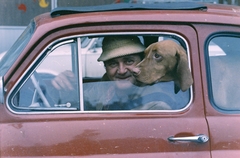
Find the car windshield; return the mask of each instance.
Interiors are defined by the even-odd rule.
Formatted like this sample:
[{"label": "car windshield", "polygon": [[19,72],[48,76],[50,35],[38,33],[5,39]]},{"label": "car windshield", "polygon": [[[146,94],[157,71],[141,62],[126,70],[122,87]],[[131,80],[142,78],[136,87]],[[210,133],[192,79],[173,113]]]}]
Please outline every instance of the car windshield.
[{"label": "car windshield", "polygon": [[0,76],[4,76],[11,66],[16,60],[19,56],[22,51],[26,46],[27,44],[30,40],[34,32],[35,28],[35,22],[33,21],[31,21],[27,28],[25,30],[13,45],[10,49],[6,52],[1,53],[0,64]]}]

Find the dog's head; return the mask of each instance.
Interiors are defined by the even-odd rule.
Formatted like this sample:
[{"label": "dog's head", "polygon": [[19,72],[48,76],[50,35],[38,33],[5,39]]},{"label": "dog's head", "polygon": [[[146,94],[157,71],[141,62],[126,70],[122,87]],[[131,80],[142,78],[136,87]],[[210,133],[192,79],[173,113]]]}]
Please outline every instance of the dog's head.
[{"label": "dog's head", "polygon": [[190,70],[189,71],[187,56],[185,50],[179,45],[173,41],[169,40],[165,40],[163,41],[154,43],[147,47],[145,51],[145,57],[132,71],[137,80],[146,84],[152,84],[156,82],[163,81],[174,81],[177,86],[183,91],[185,91],[192,85],[193,81]]}]

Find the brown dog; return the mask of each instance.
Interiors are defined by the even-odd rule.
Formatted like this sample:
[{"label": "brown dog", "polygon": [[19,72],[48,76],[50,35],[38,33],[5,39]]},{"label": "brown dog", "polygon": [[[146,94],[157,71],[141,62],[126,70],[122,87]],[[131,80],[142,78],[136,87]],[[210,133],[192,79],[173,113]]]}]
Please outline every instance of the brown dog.
[{"label": "brown dog", "polygon": [[173,41],[171,40],[165,40],[163,41],[157,42],[152,44],[148,47],[146,49],[144,53],[145,53],[145,57],[132,71],[137,80],[146,84],[151,84],[162,81],[174,81],[175,85],[175,93],[176,93],[180,90],[185,91],[192,85],[193,81],[190,70],[188,66],[188,62],[186,53],[184,49],[179,45]]}]

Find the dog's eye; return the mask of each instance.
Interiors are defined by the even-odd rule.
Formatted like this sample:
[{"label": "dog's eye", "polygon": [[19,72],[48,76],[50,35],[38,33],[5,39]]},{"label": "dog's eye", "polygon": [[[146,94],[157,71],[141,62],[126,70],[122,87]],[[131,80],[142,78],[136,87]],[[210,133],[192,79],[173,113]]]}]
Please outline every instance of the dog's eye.
[{"label": "dog's eye", "polygon": [[162,56],[157,53],[155,53],[154,56],[154,58],[159,60],[162,59]]}]

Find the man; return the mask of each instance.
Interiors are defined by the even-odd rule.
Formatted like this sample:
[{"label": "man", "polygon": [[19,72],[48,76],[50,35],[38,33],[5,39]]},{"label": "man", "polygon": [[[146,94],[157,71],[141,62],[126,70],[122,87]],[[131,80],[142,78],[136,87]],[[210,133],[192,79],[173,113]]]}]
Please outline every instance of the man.
[{"label": "man", "polygon": [[[136,80],[130,71],[133,68],[142,60],[144,55],[143,52],[145,48],[140,41],[138,37],[134,36],[106,36],[103,41],[103,48],[102,46],[103,51],[101,55],[98,59],[98,61],[103,61],[106,69],[106,74],[104,74],[103,79],[103,80],[114,81],[126,81],[124,82],[117,82],[120,84],[118,88],[123,89],[127,88],[129,83],[136,84]],[[58,90],[62,89],[73,90],[73,88],[72,83],[76,80],[73,73],[70,71],[65,71],[54,79],[52,83]]]}]

